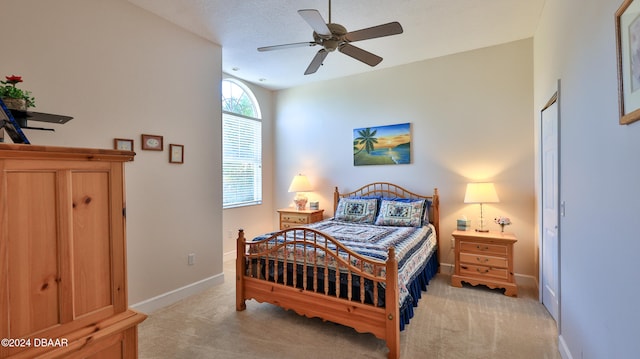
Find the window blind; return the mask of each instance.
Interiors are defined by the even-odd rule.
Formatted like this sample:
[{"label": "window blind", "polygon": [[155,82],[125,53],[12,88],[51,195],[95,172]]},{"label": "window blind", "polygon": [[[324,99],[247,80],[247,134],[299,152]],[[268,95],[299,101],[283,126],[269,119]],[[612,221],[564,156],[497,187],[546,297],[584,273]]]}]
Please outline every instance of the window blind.
[{"label": "window blind", "polygon": [[258,204],[262,203],[262,184],[261,121],[228,113],[223,113],[223,208],[227,208],[247,205]]}]

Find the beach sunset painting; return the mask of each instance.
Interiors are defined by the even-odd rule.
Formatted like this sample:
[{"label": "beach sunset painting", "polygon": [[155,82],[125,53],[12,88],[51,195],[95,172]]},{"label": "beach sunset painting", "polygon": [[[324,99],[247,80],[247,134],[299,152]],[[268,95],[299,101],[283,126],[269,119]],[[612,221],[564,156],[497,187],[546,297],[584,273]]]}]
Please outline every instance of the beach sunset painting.
[{"label": "beach sunset painting", "polygon": [[383,126],[353,129],[353,138],[354,166],[368,165],[407,164],[411,163],[410,152],[411,139],[410,128],[410,123],[399,124]]}]

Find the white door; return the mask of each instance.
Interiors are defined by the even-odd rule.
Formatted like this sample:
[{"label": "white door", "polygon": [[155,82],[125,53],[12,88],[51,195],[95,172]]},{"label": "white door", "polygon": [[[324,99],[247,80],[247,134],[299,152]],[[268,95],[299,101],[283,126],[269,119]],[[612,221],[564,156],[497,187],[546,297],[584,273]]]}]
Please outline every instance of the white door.
[{"label": "white door", "polygon": [[541,266],[542,302],[554,319],[558,322],[559,308],[559,263],[558,259],[559,245],[559,233],[558,229],[559,221],[559,194],[558,131],[559,126],[558,113],[557,92],[541,112],[541,163],[542,221]]}]

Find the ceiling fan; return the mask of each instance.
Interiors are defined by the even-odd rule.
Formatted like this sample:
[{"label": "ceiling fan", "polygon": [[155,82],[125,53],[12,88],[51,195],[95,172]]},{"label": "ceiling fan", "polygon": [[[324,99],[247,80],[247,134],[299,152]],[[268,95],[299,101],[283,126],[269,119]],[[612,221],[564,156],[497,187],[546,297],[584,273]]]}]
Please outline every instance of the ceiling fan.
[{"label": "ceiling fan", "polygon": [[325,24],[325,21],[317,9],[307,9],[297,10],[300,15],[311,27],[314,31],[313,36],[314,41],[294,43],[280,45],[261,47],[257,50],[261,52],[297,47],[322,45],[322,48],[316,54],[307,68],[304,74],[307,75],[315,73],[322,64],[329,52],[338,51],[373,67],[380,63],[384,59],[376,55],[351,44],[353,42],[382,37],[399,34],[403,32],[402,26],[397,22],[392,22],[359,30],[348,32],[345,27],[339,24],[331,22],[331,0],[329,0],[329,22]]}]

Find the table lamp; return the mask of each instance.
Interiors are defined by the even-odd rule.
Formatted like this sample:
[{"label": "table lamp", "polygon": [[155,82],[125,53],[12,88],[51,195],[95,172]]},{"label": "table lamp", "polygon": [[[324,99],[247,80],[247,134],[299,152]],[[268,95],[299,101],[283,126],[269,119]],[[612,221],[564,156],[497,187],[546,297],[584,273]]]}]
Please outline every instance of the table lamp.
[{"label": "table lamp", "polygon": [[307,192],[312,190],[310,183],[305,175],[297,174],[293,179],[287,192],[296,192],[296,197],[295,195],[294,201],[296,205],[296,210],[304,210],[306,206],[307,200],[308,200],[304,192]]},{"label": "table lamp", "polygon": [[476,203],[480,203],[480,228],[476,229],[477,232],[488,232],[489,230],[484,228],[483,207],[482,208],[483,203],[495,203],[500,202],[496,192],[494,184],[489,182],[483,183],[468,183],[466,189],[464,200],[464,203],[469,203],[471,204]]}]

